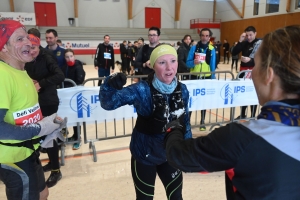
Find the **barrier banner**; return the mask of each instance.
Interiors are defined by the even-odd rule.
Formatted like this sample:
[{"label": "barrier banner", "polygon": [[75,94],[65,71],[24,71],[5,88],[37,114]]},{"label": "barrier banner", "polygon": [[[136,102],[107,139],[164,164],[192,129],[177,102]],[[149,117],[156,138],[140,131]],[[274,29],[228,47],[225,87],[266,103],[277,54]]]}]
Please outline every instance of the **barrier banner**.
[{"label": "barrier banner", "polygon": [[[244,80],[239,81],[217,80],[194,80],[182,81],[187,87],[189,91],[189,110],[191,111],[207,109],[226,108],[247,105],[258,105],[258,100],[252,80]],[[75,125],[76,122],[83,122],[92,123],[96,120],[100,122],[116,120],[127,119],[134,117],[138,117],[132,105],[126,105],[112,111],[107,111],[100,107],[99,92],[99,87],[89,87],[79,86],[77,87],[67,88],[58,90],[58,94],[60,101],[58,115],[62,117],[68,117],[68,124],[71,125],[71,124]]]},{"label": "barrier banner", "polygon": [[36,22],[35,13],[31,13],[15,12],[0,12],[0,19],[7,19],[14,20],[18,21],[24,25],[36,25]]}]

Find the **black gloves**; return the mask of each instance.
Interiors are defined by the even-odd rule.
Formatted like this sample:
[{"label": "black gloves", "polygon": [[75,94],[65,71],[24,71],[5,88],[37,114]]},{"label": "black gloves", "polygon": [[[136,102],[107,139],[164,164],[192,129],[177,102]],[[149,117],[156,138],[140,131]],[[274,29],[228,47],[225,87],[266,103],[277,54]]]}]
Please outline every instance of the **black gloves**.
[{"label": "black gloves", "polygon": [[112,74],[110,78],[107,83],[108,83],[108,85],[118,90],[121,90],[126,83],[127,79],[125,74],[121,73],[114,73],[116,74]]},{"label": "black gloves", "polygon": [[179,118],[167,124],[166,123],[165,130],[166,134],[168,134],[172,131],[176,129],[180,131],[184,135],[186,131],[186,127],[184,122],[184,118],[185,114],[182,114]]}]

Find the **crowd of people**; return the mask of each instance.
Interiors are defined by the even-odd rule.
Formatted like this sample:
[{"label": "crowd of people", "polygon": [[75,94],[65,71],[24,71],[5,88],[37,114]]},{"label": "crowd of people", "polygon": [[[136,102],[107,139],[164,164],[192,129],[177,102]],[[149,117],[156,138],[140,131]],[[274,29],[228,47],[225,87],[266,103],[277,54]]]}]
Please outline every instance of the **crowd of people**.
[{"label": "crowd of people", "polygon": [[[115,59],[114,50],[110,43],[110,35],[104,35],[104,42],[98,45],[93,65],[98,71],[98,77],[105,77],[104,81],[98,80],[100,106],[106,110],[113,110],[125,105],[133,105],[137,113],[136,123],[132,131],[130,144],[131,160],[131,172],[137,199],[146,200],[154,199],[155,181],[157,174],[165,188],[167,199],[174,200],[183,199],[183,172],[205,172],[226,171],[226,191],[227,199],[299,199],[300,179],[295,175],[300,173],[300,155],[297,149],[300,145],[300,61],[300,25],[284,27],[267,34],[262,40],[256,38],[256,29],[252,26],[247,27],[231,48],[226,38],[223,45],[219,42],[213,43],[210,40],[213,34],[209,28],[201,29],[198,42],[193,40],[190,35],[185,35],[176,50],[171,44],[160,43],[160,29],[152,26],[148,31],[149,44],[144,44],[144,39],[140,38],[132,43],[126,40],[120,45],[121,62],[121,72],[114,74]],[[6,186],[6,195],[9,200],[22,199],[47,199],[49,193],[48,188],[55,186],[62,177],[58,155],[60,140],[55,138],[51,143],[51,147],[43,148],[39,147],[50,134],[63,134],[63,119],[57,115],[59,104],[57,89],[61,87],[74,87],[68,82],[64,82],[65,78],[71,79],[78,85],[82,84],[85,78],[85,73],[82,62],[75,59],[74,50],[62,48],[56,30],[50,28],[45,32],[47,45],[44,49],[40,44],[40,31],[34,28],[27,30],[20,22],[5,19],[0,22],[0,85],[2,89],[0,105],[0,179]],[[220,47],[223,47],[224,64],[229,63],[229,53],[232,54],[232,71],[234,63],[237,72],[238,54],[242,53],[240,70],[251,70],[254,84],[261,108],[260,114],[256,117],[256,106],[251,106],[251,119],[246,121],[236,121],[214,130],[206,136],[192,138],[189,107],[189,92],[183,81],[190,80],[215,79],[215,72],[220,59]],[[80,126],[74,126],[72,135],[67,141],[73,141],[73,149],[78,150],[81,145]],[[127,75],[147,75],[134,83],[125,87]],[[46,152],[49,158],[49,163],[42,167],[39,157],[40,152]],[[201,110],[200,131],[206,130],[205,121],[206,110]],[[247,106],[241,108],[241,114],[237,119],[245,119]],[[44,172],[51,171],[49,178],[45,180]],[[181,82],[177,76],[178,72],[191,74],[180,76]],[[241,79],[248,74],[241,74]]]}]

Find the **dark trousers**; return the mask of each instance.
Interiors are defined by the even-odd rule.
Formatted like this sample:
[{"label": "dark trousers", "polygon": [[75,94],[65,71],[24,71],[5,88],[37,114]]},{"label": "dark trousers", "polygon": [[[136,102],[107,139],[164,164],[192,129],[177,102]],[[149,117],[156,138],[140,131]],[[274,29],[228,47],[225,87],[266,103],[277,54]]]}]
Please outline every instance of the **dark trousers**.
[{"label": "dark trousers", "polygon": [[227,58],[227,63],[229,63],[229,52],[224,51],[224,64],[226,61],[226,56]]},{"label": "dark trousers", "polygon": [[[251,118],[254,117],[255,117],[257,108],[257,105],[250,105],[251,111]],[[246,117],[246,110],[248,106],[241,106],[241,115],[239,116],[243,117]]]},{"label": "dark trousers", "polygon": [[132,177],[134,182],[136,194],[136,200],[153,200],[155,185],[156,174],[158,175],[164,186],[166,191],[167,199],[172,200],[182,200],[182,185],[183,179],[182,172],[178,169],[173,168],[168,162],[163,163],[159,165],[147,165],[137,162],[132,156],[131,161],[131,169]]},{"label": "dark trousers", "polygon": [[[255,117],[257,108],[257,105],[250,105],[251,111],[251,117]],[[242,117],[246,117],[246,110],[248,106],[241,106],[241,111],[240,115],[241,114],[240,116]],[[245,75],[245,73],[241,73],[243,74],[240,74],[239,78],[243,78]],[[242,71],[241,69],[240,71]],[[242,67],[241,68],[242,70]]]},{"label": "dark trousers", "polygon": [[[110,75],[110,68],[105,69],[105,68],[98,67],[98,77],[106,77]],[[101,86],[102,82],[102,80],[99,80],[98,82],[98,86]]]},{"label": "dark trousers", "polygon": [[[52,170],[55,170],[60,169],[59,162],[59,150],[58,145],[56,141],[57,140],[53,140],[53,147],[45,149],[48,155],[49,159],[49,163],[51,167]],[[41,110],[44,117],[49,116],[57,112],[58,108],[58,105],[52,105],[48,106],[41,106]]]},{"label": "dark trousers", "polygon": [[238,63],[238,59],[232,59],[231,71],[232,70],[233,70],[234,63],[235,63],[235,67],[237,72]]},{"label": "dark trousers", "polygon": [[[202,110],[200,111],[201,115],[200,124],[204,124],[205,122],[206,110]],[[211,79],[211,76],[203,77],[199,78],[198,76],[192,75],[191,76],[191,80],[202,79]]]}]

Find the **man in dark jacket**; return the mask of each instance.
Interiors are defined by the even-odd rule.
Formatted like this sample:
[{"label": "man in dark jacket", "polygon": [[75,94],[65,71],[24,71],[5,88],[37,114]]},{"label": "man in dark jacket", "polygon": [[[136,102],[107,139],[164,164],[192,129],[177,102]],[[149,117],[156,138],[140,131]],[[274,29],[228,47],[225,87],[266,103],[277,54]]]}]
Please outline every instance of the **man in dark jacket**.
[{"label": "man in dark jacket", "polygon": [[[255,27],[251,26],[250,26],[245,29],[244,33],[241,34],[239,41],[235,47],[232,52],[233,55],[240,54],[238,53],[242,52],[240,68],[240,71],[247,70],[252,70],[255,65],[253,56],[255,52],[258,48],[260,44],[261,40],[257,39],[256,36],[256,31]],[[246,118],[246,110],[247,106],[241,106],[241,115],[235,119],[239,119]],[[256,109],[257,109],[257,105],[251,105],[251,117],[255,117]],[[244,77],[245,73],[244,73],[240,75],[240,79]]]},{"label": "man in dark jacket", "polygon": [[[94,64],[96,70],[98,70],[98,77],[106,77],[110,75],[110,67],[112,74],[114,71],[114,61],[115,63],[114,54],[114,50],[112,46],[110,44],[110,37],[109,35],[105,35],[104,38],[104,42],[99,44],[95,55]],[[102,81],[103,80],[99,80],[98,85],[99,86],[101,85]]]},{"label": "man in dark jacket", "polygon": [[126,74],[128,62],[128,55],[127,46],[127,42],[125,39],[121,45],[120,43],[120,56],[122,61],[121,68],[122,72]]},{"label": "man in dark jacket", "polygon": [[147,75],[154,71],[150,65],[150,56],[153,50],[159,43],[160,33],[160,29],[156,27],[151,27],[148,32],[149,44],[150,45],[147,44],[141,47],[136,58],[135,64],[135,68],[138,68],[139,72],[142,72],[138,74]]},{"label": "man in dark jacket", "polygon": [[[190,71],[188,67],[186,66],[186,62],[188,54],[190,49],[190,45],[192,40],[190,35],[185,35],[180,46],[177,50],[178,56],[178,73],[189,73]],[[187,75],[183,75],[182,78],[182,80],[188,80],[189,78],[189,76]]]},{"label": "man in dark jacket", "polygon": [[223,49],[224,60],[223,64],[225,64],[226,60],[227,57],[227,64],[229,64],[229,48],[230,46],[227,40],[226,39],[224,40]]}]

